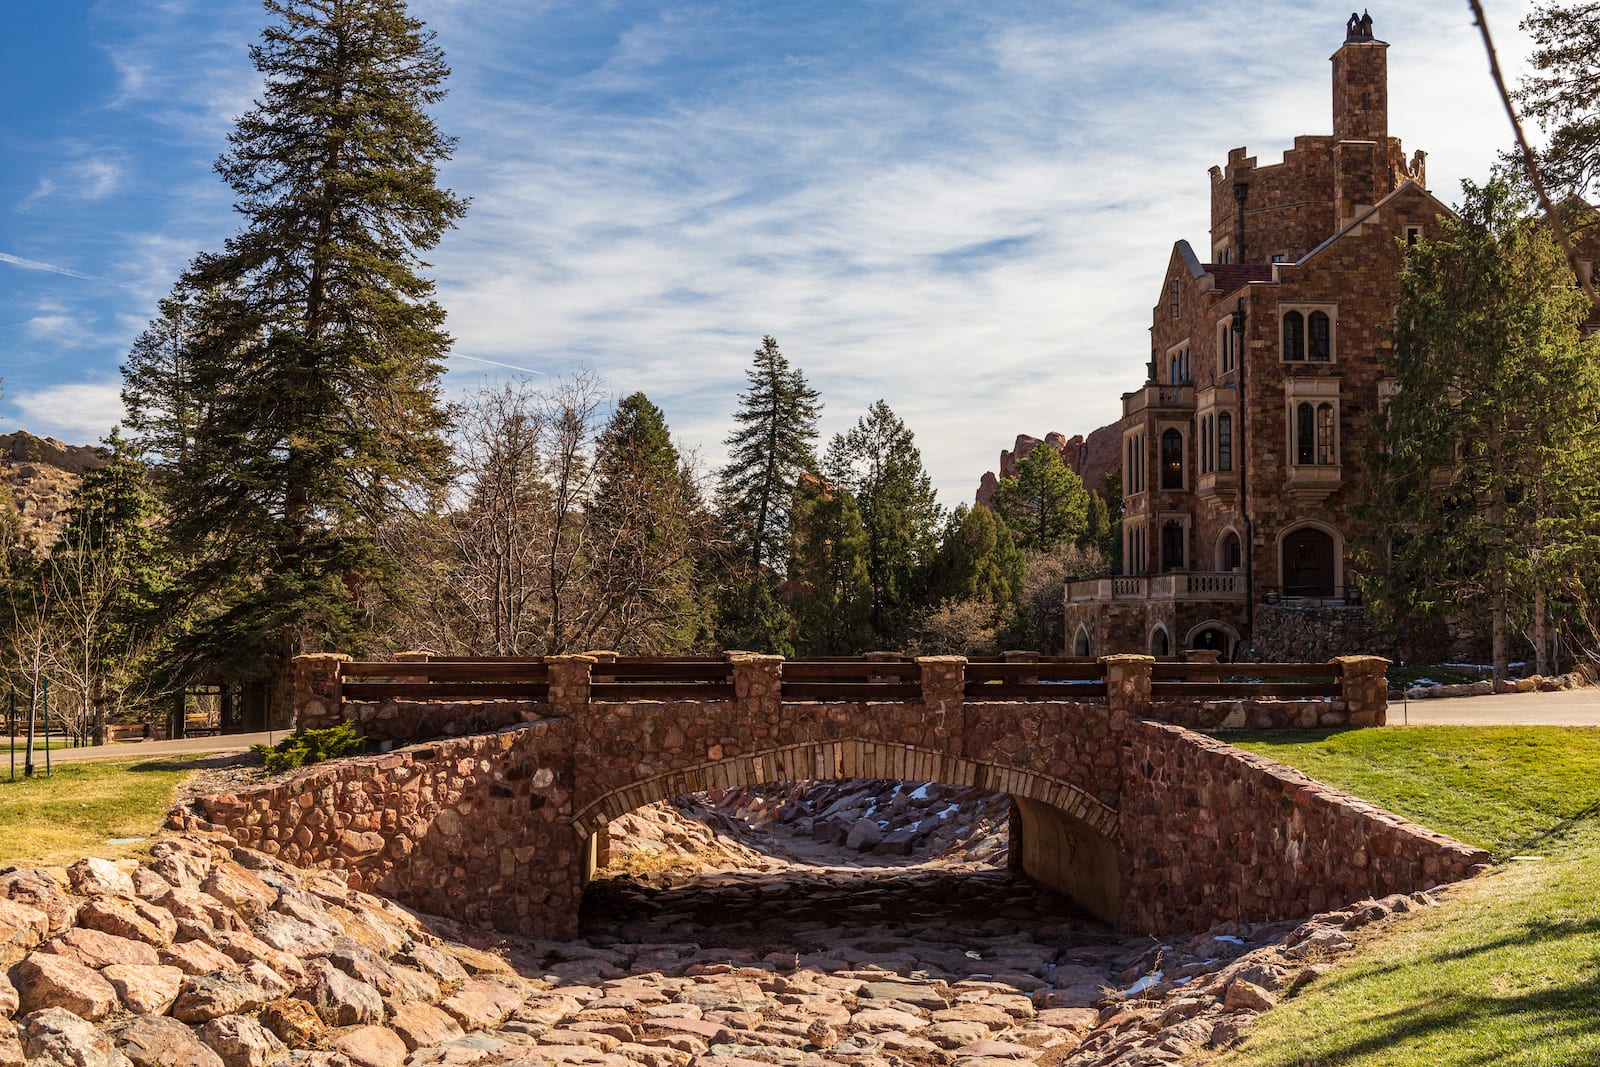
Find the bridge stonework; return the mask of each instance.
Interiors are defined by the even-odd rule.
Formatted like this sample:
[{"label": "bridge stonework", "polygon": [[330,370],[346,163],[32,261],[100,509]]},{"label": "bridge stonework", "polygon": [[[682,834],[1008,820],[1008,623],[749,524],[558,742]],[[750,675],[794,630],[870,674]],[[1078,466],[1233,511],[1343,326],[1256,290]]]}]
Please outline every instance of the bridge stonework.
[{"label": "bridge stonework", "polygon": [[[732,700],[593,703],[587,682],[594,657],[562,657],[551,664],[548,703],[505,702],[531,721],[314,767],[253,788],[201,800],[195,824],[227,830],[243,843],[296,864],[343,868],[359,888],[385,893],[415,908],[514,933],[548,938],[574,935],[583,885],[595,862],[607,821],[645,804],[690,792],[787,780],[868,777],[928,780],[1007,792],[1016,800],[1012,863],[1123,929],[1153,933],[1204,927],[1219,921],[1291,918],[1362,897],[1425,888],[1467,875],[1487,855],[1181,726],[1153,721],[1148,657],[1110,657],[1106,702],[976,702],[962,697],[960,658],[923,660],[921,702],[782,702],[778,657],[736,655]],[[337,668],[307,689],[322,709],[338,706]]]}]

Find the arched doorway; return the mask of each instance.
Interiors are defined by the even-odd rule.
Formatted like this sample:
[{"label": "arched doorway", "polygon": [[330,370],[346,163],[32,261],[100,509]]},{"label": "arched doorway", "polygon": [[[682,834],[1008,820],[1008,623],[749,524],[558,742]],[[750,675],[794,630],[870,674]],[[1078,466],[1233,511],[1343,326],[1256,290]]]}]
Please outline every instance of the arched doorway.
[{"label": "arched doorway", "polygon": [[1080,625],[1075,636],[1072,656],[1077,657],[1088,657],[1092,655],[1091,648],[1091,641],[1086,627]]},{"label": "arched doorway", "polygon": [[1222,661],[1233,661],[1239,641],[1238,633],[1230,626],[1217,620],[1209,620],[1200,624],[1190,631],[1186,639],[1186,646],[1193,650],[1213,650],[1219,652]]},{"label": "arched doorway", "polygon": [[1282,544],[1282,585],[1285,596],[1330,597],[1335,595],[1336,548],[1333,537],[1323,530],[1313,527],[1302,527],[1285,534]]},{"label": "arched doorway", "polygon": [[1151,632],[1149,641],[1150,655],[1160,657],[1171,655],[1171,640],[1164,625],[1157,624]]}]

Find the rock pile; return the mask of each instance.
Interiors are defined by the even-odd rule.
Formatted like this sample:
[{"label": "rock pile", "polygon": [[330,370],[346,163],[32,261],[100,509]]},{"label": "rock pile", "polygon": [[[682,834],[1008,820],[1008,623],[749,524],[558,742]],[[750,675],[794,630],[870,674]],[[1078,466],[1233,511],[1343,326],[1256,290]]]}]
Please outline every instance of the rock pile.
[{"label": "rock pile", "polygon": [[496,939],[349,889],[336,872],[298,870],[220,835],[165,838],[135,869],[87,859],[64,871],[6,869],[0,876],[0,1022],[0,1067],[467,1067],[756,1067],[1006,1067],[1169,1063],[1195,1049],[1232,1043],[1256,1015],[1314,978],[1351,945],[1350,930],[1425,902],[1423,895],[1369,901],[1301,925],[1228,926],[1166,945],[1125,937],[1074,914],[1062,899],[1005,871],[971,865],[880,868],[801,867],[687,876],[653,887],[625,879],[599,880],[586,898],[586,939],[563,943]]}]

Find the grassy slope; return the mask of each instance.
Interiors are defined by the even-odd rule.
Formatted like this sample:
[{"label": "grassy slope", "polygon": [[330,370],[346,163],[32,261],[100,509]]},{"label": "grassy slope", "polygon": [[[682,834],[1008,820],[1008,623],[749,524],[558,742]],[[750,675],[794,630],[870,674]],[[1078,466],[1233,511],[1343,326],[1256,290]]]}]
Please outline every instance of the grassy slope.
[{"label": "grassy slope", "polygon": [[1392,921],[1329,975],[1263,1018],[1244,1046],[1215,1062],[1234,1067],[1375,1067],[1379,1065],[1600,1065],[1600,731],[1591,729],[1427,727],[1288,736],[1255,735],[1229,739],[1494,853],[1499,858],[1527,856],[1450,891],[1446,905]]},{"label": "grassy slope", "polygon": [[107,845],[114,838],[144,838],[154,833],[172,803],[176,787],[189,772],[176,766],[176,759],[160,761],[90,761],[56,764],[50,777],[38,777],[7,782],[5,768],[0,766],[0,866],[32,866],[70,863],[85,856],[115,858],[139,851],[139,845]]}]

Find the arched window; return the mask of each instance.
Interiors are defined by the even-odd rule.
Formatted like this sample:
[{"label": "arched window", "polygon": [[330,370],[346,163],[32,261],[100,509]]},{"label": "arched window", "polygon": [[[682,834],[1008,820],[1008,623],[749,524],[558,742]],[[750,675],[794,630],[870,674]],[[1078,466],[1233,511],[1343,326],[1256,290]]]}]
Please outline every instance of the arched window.
[{"label": "arched window", "polygon": [[1162,571],[1184,570],[1185,532],[1182,523],[1175,520],[1170,520],[1163,524],[1161,533]]},{"label": "arched window", "polygon": [[1158,625],[1151,633],[1150,642],[1150,655],[1162,657],[1170,655],[1170,642],[1166,630]]},{"label": "arched window", "polygon": [[1330,333],[1330,321],[1328,315],[1321,311],[1312,311],[1308,318],[1308,356],[1311,361],[1329,361],[1331,356]]},{"label": "arched window", "polygon": [[1296,407],[1295,447],[1296,465],[1310,465],[1315,463],[1315,441],[1314,410],[1312,404],[1302,402]]},{"label": "arched window", "polygon": [[1335,443],[1335,425],[1334,410],[1331,404],[1325,402],[1318,405],[1316,415],[1316,462],[1321,465],[1331,465],[1337,462]]},{"label": "arched window", "polygon": [[1078,657],[1087,657],[1091,655],[1091,645],[1089,636],[1085,628],[1079,627],[1074,641],[1073,656]]},{"label": "arched window", "polygon": [[1180,490],[1184,488],[1183,465],[1184,442],[1181,432],[1176,429],[1169,429],[1163,432],[1161,440],[1161,488],[1165,490]]},{"label": "arched window", "polygon": [[1230,471],[1232,467],[1232,424],[1231,413],[1223,412],[1216,416],[1216,469],[1220,471]]},{"label": "arched window", "polygon": [[1229,530],[1223,536],[1219,544],[1217,552],[1217,568],[1221,571],[1237,571],[1241,565],[1241,542],[1236,532]]},{"label": "arched window", "polygon": [[1283,356],[1284,360],[1301,361],[1305,360],[1305,324],[1303,315],[1297,311],[1289,311],[1283,317]]}]

